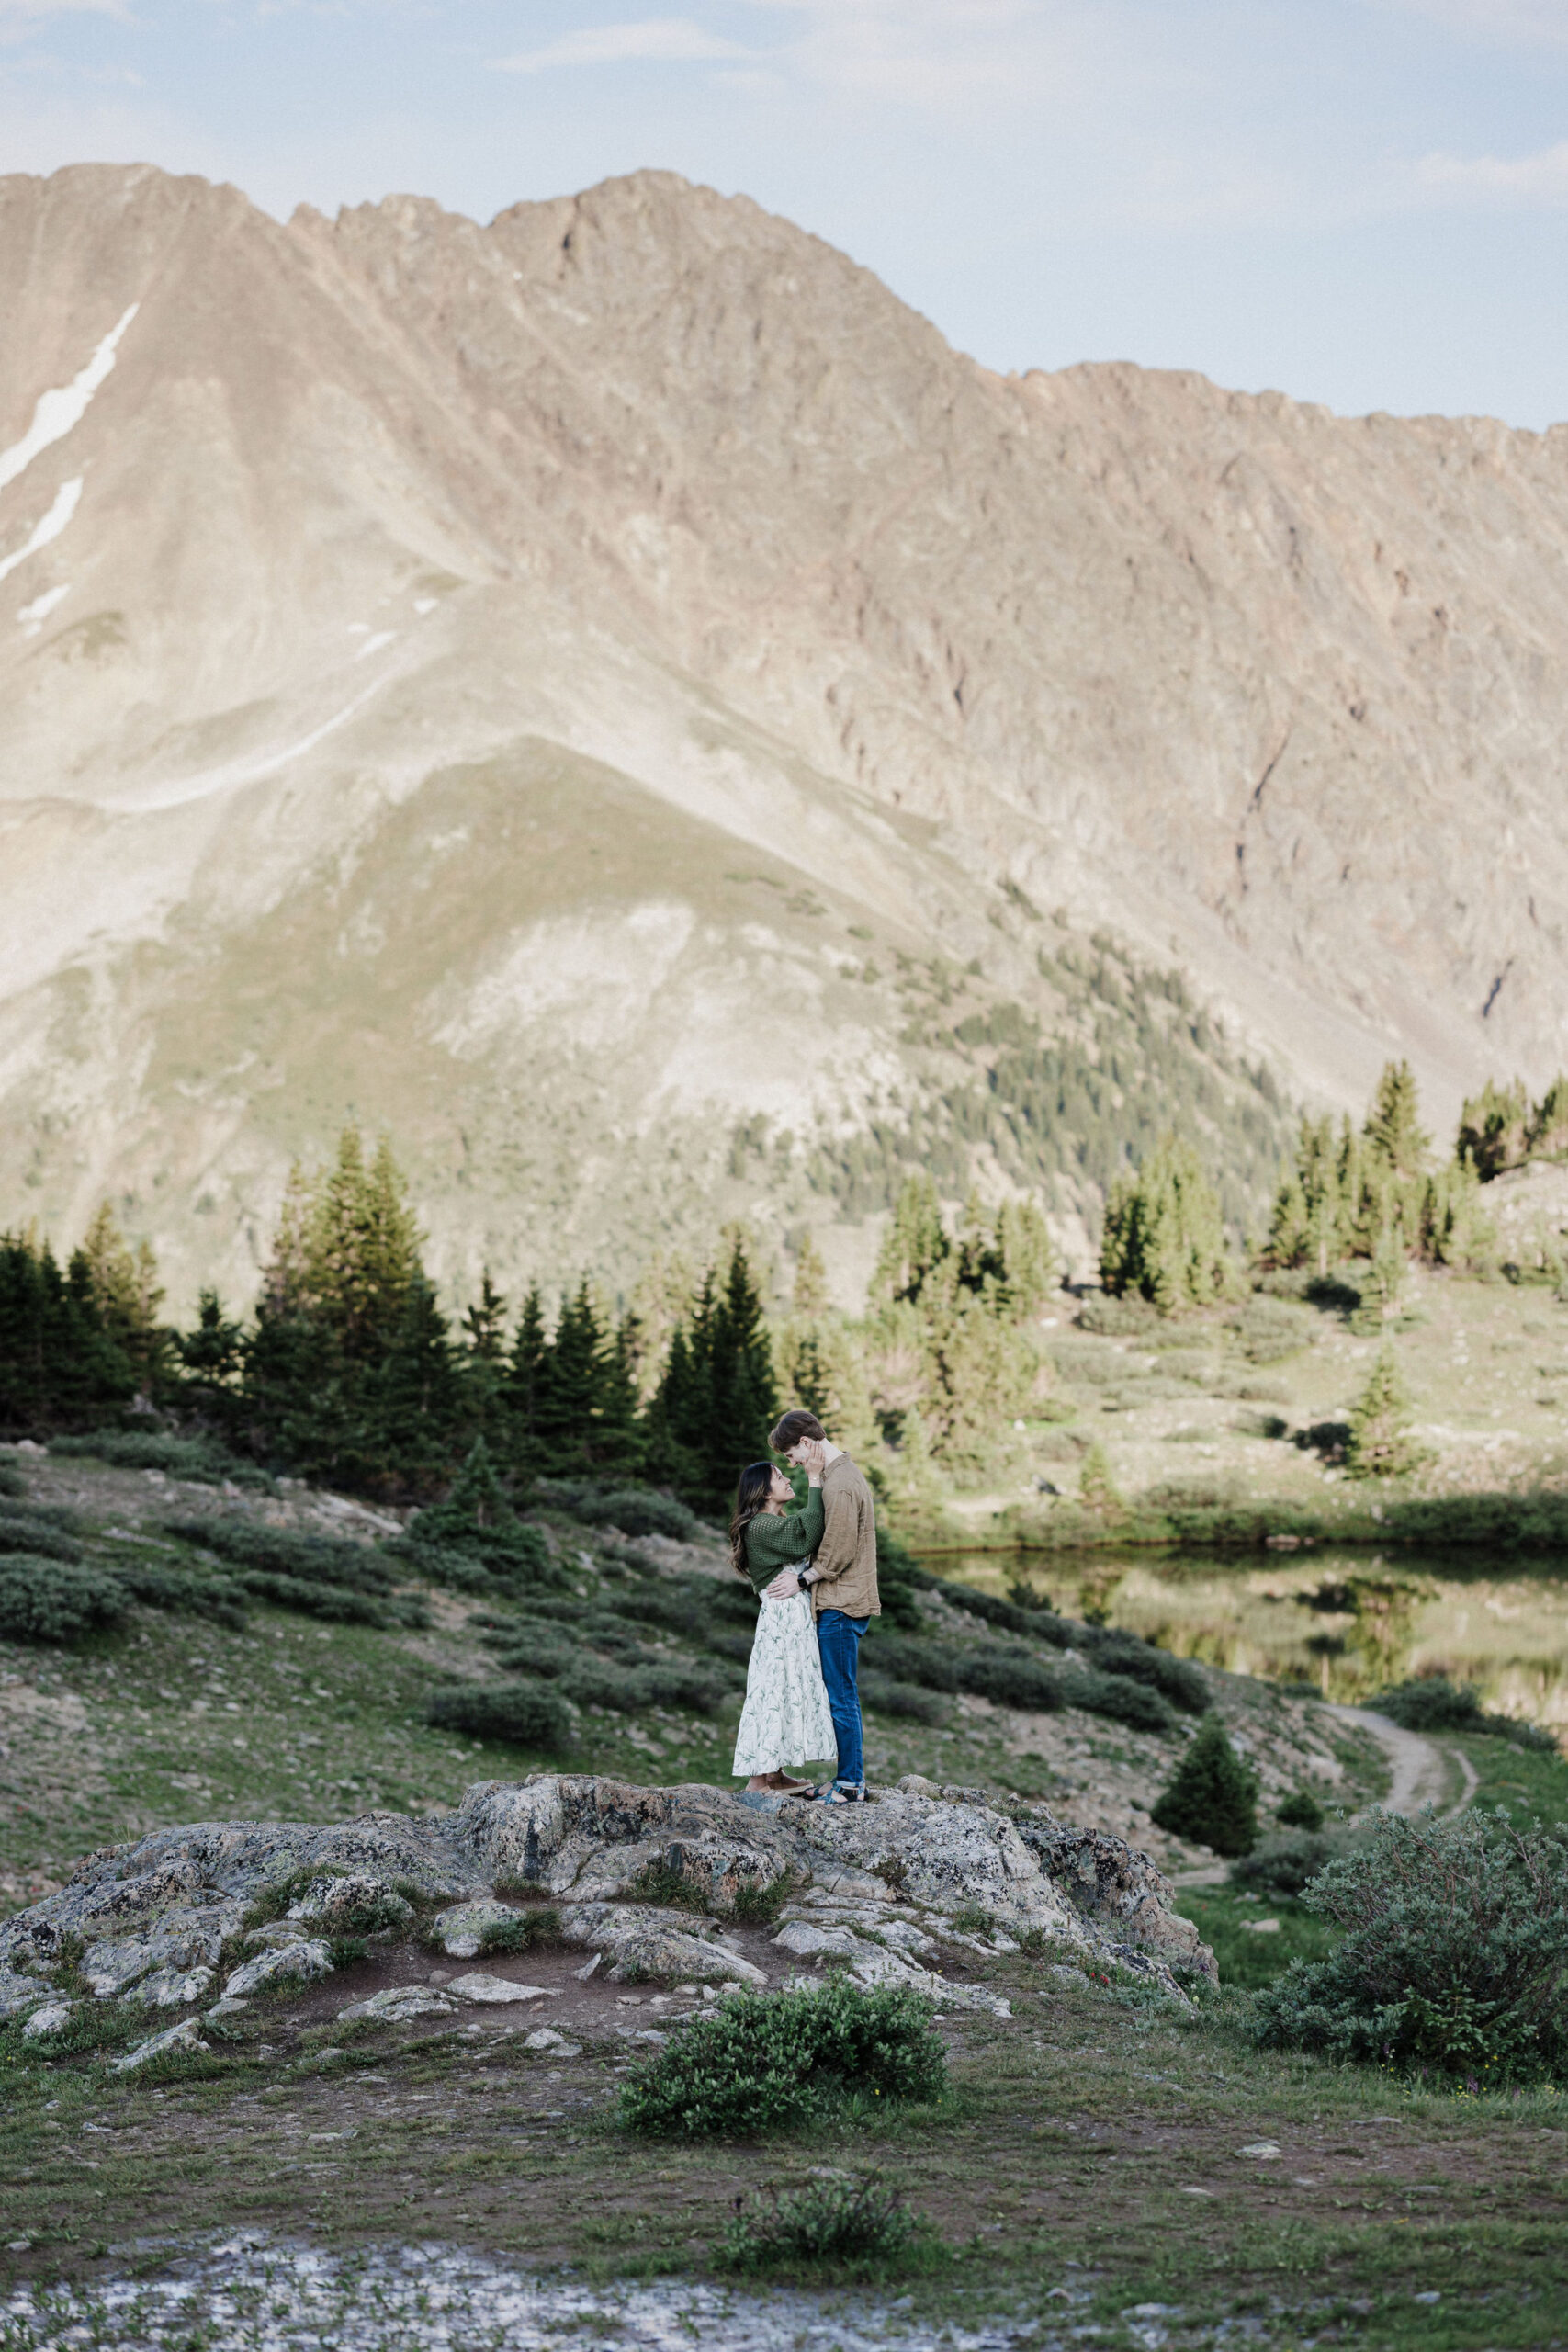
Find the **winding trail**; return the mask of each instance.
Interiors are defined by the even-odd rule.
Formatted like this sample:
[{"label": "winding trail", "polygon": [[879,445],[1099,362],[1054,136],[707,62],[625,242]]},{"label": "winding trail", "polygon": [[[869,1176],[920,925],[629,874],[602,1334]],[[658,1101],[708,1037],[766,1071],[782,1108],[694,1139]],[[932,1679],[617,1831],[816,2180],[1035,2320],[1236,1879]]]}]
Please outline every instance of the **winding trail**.
[{"label": "winding trail", "polygon": [[[1412,1816],[1430,1804],[1439,1814],[1455,1814],[1468,1807],[1478,1785],[1478,1775],[1467,1757],[1456,1747],[1447,1747],[1395,1724],[1390,1717],[1371,1710],[1334,1704],[1328,1711],[1347,1722],[1368,1729],[1382,1745],[1389,1759],[1392,1777],[1390,1789],[1379,1804],[1382,1811]],[[1462,1788],[1457,1799],[1450,1798],[1455,1765],[1462,1777]],[[1365,1807],[1352,1818],[1359,1823],[1372,1808]]]}]

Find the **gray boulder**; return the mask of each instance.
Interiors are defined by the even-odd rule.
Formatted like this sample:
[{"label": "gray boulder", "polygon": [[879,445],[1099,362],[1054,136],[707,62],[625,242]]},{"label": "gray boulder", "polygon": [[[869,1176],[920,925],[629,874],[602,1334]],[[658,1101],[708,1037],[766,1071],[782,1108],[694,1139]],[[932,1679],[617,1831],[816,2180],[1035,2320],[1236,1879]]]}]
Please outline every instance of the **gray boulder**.
[{"label": "gray boulder", "polygon": [[728,1948],[716,1937],[695,1933],[699,1921],[651,1906],[588,1904],[568,1907],[562,1914],[562,1930],[566,1942],[608,1956],[612,1962],[604,1981],[622,1983],[645,1978],[664,1978],[696,1984],[766,1984],[766,1973]]},{"label": "gray boulder", "polygon": [[214,1981],[216,1971],[210,1967],[200,1965],[187,1971],[173,1967],[162,1968],[142,1978],[130,1987],[125,1997],[133,2003],[151,2007],[174,2007],[194,2004],[204,1998]]},{"label": "gray boulder", "polygon": [[1173,1912],[1174,1888],[1148,1857],[1112,1835],[1059,1823],[1045,1807],[1015,1815],[1017,1833],[1082,1917],[1104,1927],[1117,1943],[1143,1950],[1167,1964],[1196,1968],[1215,1983],[1219,1976],[1213,1953],[1202,1942],[1194,1924]]},{"label": "gray boulder", "polygon": [[479,1956],[489,1934],[506,1931],[517,1925],[518,1914],[511,1906],[487,1896],[463,1903],[439,1913],[431,1923],[431,1932],[445,1951],[453,1958],[470,1959]]},{"label": "gray boulder", "polygon": [[30,2040],[46,2038],[61,2030],[68,2021],[73,2006],[68,1999],[57,1997],[36,2008],[27,2018],[21,2029],[23,2038]]},{"label": "gray boulder", "polygon": [[[553,1773],[470,1786],[456,1814],[434,1820],[377,1812],[339,1826],[211,1822],[167,1831],[88,1856],[62,1892],[0,1924],[0,2009],[53,1965],[67,1938],[82,1939],[85,1977],[102,1998],[123,1997],[145,1984],[152,2005],[201,1997],[177,1989],[212,1968],[257,1902],[308,1879],[285,1918],[251,1933],[263,1949],[231,1979],[226,1996],[324,1969],[325,1937],[345,1933],[400,1934],[413,1924],[410,1894],[445,1904],[436,1932],[453,1957],[479,1958],[485,1928],[516,1918],[497,1894],[522,1888],[564,1899],[569,1939],[604,1953],[617,1982],[640,1973],[703,1984],[750,1984],[757,1974],[700,1919],[700,1907],[727,1912],[742,1892],[790,1878],[836,1906],[835,1923],[913,1966],[930,1955],[918,1939],[953,1938],[950,1914],[978,1905],[1005,1931],[976,1950],[1003,1951],[1032,1929],[1088,1957],[1123,1958],[1171,1987],[1170,1962],[1213,1969],[1194,1928],[1172,1914],[1170,1888],[1150,1861],[1119,1840],[1066,1827],[1041,1807],[1009,1817],[977,1791],[908,1780],[866,1806],[832,1808],[795,1802],[767,1810],[705,1785],[649,1789],[598,1776]],[[638,1904],[634,1891],[649,1867],[693,1890],[696,1912]],[[322,1966],[288,1958],[305,1950],[322,1954]]]},{"label": "gray boulder", "polygon": [[311,1881],[287,1911],[287,1920],[316,1928],[321,1933],[335,1937],[391,1935],[410,1928],[415,1917],[412,1905],[401,1894],[367,1872],[344,1875],[324,1874]]},{"label": "gray boulder", "polygon": [[336,2020],[340,2023],[360,2020],[395,2023],[428,2016],[455,2014],[455,2005],[437,1992],[415,1984],[389,1987],[339,2011]]},{"label": "gray boulder", "polygon": [[138,2069],[152,2059],[167,2052],[206,2050],[209,2046],[201,2041],[197,2020],[192,2016],[148,2039],[114,2062],[115,2071],[122,2073]]},{"label": "gray boulder", "polygon": [[225,2000],[247,1999],[258,1992],[291,1984],[316,1981],[333,1973],[332,1959],[326,1943],[312,1939],[302,1939],[257,1953],[231,1974],[224,1986]]},{"label": "gray boulder", "polygon": [[51,1989],[47,1984],[8,1969],[0,1969],[0,2022],[21,2017],[51,2000]]}]

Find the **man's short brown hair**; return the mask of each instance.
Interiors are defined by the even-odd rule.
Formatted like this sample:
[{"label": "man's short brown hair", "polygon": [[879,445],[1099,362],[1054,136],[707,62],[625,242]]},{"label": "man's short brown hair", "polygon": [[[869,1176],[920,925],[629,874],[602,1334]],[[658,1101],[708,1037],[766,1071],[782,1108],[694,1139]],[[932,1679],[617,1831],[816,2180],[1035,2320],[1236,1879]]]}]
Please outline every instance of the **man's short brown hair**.
[{"label": "man's short brown hair", "polygon": [[783,1416],[771,1434],[770,1442],[775,1452],[784,1453],[804,1440],[824,1441],[826,1433],[818,1419],[810,1412],[801,1408],[793,1408]]}]

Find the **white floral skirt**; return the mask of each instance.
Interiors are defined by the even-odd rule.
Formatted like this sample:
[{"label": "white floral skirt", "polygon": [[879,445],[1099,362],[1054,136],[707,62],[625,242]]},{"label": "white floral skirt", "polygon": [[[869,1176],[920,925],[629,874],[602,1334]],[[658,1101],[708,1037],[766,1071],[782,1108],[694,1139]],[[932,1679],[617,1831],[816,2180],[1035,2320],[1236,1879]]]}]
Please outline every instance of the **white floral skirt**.
[{"label": "white floral skirt", "polygon": [[800,1593],[786,1599],[761,1601],[749,1668],[746,1698],[739,1727],[732,1770],[735,1775],[761,1775],[792,1764],[837,1758],[837,1738],[820,1668],[817,1634],[809,1596]]}]

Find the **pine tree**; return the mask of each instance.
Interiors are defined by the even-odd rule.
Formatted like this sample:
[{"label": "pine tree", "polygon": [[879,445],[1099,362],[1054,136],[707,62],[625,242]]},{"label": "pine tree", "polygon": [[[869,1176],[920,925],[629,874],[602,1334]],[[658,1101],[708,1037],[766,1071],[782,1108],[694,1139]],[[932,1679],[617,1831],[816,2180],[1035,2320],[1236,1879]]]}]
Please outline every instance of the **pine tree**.
[{"label": "pine tree", "polygon": [[829,1306],[826,1267],[812,1235],[808,1231],[802,1238],[797,1251],[792,1297],[793,1314],[807,1322],[818,1322],[827,1316]]},{"label": "pine tree", "polygon": [[446,1317],[441,1312],[433,1284],[418,1273],[404,1287],[400,1313],[379,1360],[363,1384],[364,1415],[355,1434],[356,1454],[369,1481],[387,1489],[411,1487],[429,1490],[446,1476],[462,1433],[464,1420],[461,1382]]},{"label": "pine tree", "polygon": [[996,1251],[1000,1266],[1000,1302],[1016,1321],[1032,1317],[1055,1287],[1059,1267],[1044,1214],[1037,1202],[1025,1198],[1005,1202],[998,1212],[996,1227]]},{"label": "pine tree", "polygon": [[505,1445],[512,1461],[525,1476],[535,1476],[542,1465],[538,1419],[542,1383],[546,1380],[549,1346],[539,1288],[536,1283],[527,1292],[501,1387],[501,1401],[504,1418]]},{"label": "pine tree", "polygon": [[935,1182],[929,1175],[908,1179],[900,1190],[881,1250],[872,1285],[873,1298],[889,1304],[901,1300],[917,1301],[927,1278],[950,1254],[951,1245],[943,1225]]},{"label": "pine tree", "polygon": [[732,1237],[730,1259],[722,1291],[714,1306],[711,1319],[709,1420],[701,1454],[709,1495],[716,1506],[731,1496],[741,1466],[766,1455],[768,1434],[779,1410],[774,1368],[760,1296],[742,1236]]},{"label": "pine tree", "polygon": [[649,1475],[686,1495],[702,1495],[704,1477],[701,1463],[701,1445],[709,1417],[711,1367],[697,1359],[684,1328],[678,1325],[672,1334],[660,1383],[647,1410],[645,1424],[645,1454]]},{"label": "pine tree", "polygon": [[1365,1385],[1350,1411],[1350,1436],[1346,1452],[1347,1475],[1354,1476],[1403,1476],[1421,1465],[1428,1457],[1410,1435],[1411,1400],[1391,1349],[1382,1349]]},{"label": "pine tree", "polygon": [[359,1132],[352,1124],[341,1134],[335,1165],[313,1190],[305,1237],[305,1305],[324,1317],[348,1360],[374,1360],[389,1343],[412,1287],[421,1277],[419,1232],[406,1196],[406,1184],[384,1137],[368,1170]]},{"label": "pine tree", "polygon": [[1420,1175],[1430,1149],[1430,1138],[1419,1126],[1416,1081],[1407,1061],[1385,1064],[1363,1132],[1371,1155],[1399,1179],[1411,1179]]},{"label": "pine tree", "polygon": [[603,1344],[597,1412],[592,1436],[593,1462],[603,1476],[619,1478],[637,1476],[643,1464],[644,1440],[636,1368],[640,1336],[637,1317],[628,1311]]},{"label": "pine tree", "polygon": [[1207,1847],[1221,1856],[1235,1858],[1249,1852],[1258,1841],[1257,1777],[1234,1749],[1219,1713],[1205,1714],[1168,1784],[1151,1811],[1151,1820],[1168,1833]]},{"label": "pine tree", "polygon": [[1109,1457],[1102,1444],[1096,1440],[1089,1446],[1084,1457],[1080,1471],[1078,1498],[1081,1508],[1105,1519],[1114,1519],[1122,1515],[1125,1508],[1123,1499],[1115,1483]]},{"label": "pine tree", "polygon": [[1168,1137],[1158,1147],[1136,1175],[1117,1181],[1107,1202],[1100,1257],[1101,1282],[1113,1296],[1135,1290],[1167,1315],[1187,1306],[1205,1305],[1227,1295],[1234,1283],[1217,1197],[1190,1144]]},{"label": "pine tree", "polygon": [[1507,1169],[1523,1164],[1529,1154],[1531,1127],[1530,1107],[1522,1080],[1502,1088],[1488,1078],[1480,1095],[1465,1099],[1461,1109],[1456,1146],[1456,1158],[1472,1165],[1482,1182],[1489,1181]]},{"label": "pine tree", "polygon": [[480,1297],[468,1306],[461,1319],[464,1383],[468,1398],[468,1412],[473,1424],[480,1432],[494,1430],[501,1410],[501,1394],[506,1373],[504,1321],[505,1299],[495,1288],[487,1267],[482,1270]]},{"label": "pine tree", "polygon": [[592,1430],[601,1400],[603,1327],[592,1287],[584,1276],[574,1296],[563,1305],[551,1345],[542,1363],[536,1389],[536,1427],[544,1468],[549,1476],[571,1475],[592,1467]]},{"label": "pine tree", "polygon": [[77,1253],[87,1272],[93,1300],[102,1329],[133,1365],[141,1393],[151,1395],[156,1388],[172,1348],[172,1334],[160,1330],[157,1313],[165,1294],[158,1283],[153,1252],[144,1238],[133,1250],[122,1233],[107,1200],[96,1212]]},{"label": "pine tree", "polygon": [[1568,1078],[1559,1074],[1531,1114],[1527,1152],[1531,1159],[1558,1159],[1568,1158]]},{"label": "pine tree", "polygon": [[0,1236],[0,1429],[9,1435],[32,1436],[92,1428],[132,1398],[137,1385],[137,1372],[115,1338],[106,1329],[96,1305],[89,1271],[78,1252],[71,1277],[63,1275],[49,1247],[27,1233]]}]

